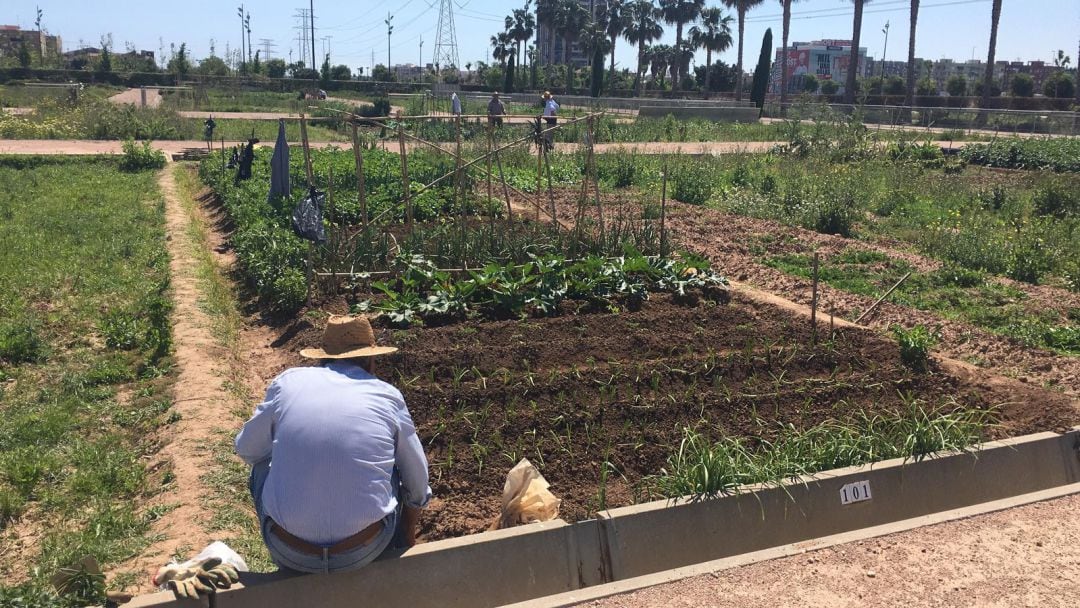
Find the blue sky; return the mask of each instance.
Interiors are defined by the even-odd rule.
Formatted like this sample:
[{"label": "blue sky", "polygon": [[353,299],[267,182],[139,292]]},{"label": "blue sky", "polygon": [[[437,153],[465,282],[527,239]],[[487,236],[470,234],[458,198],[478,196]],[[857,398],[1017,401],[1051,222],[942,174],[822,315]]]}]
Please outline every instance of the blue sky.
[{"label": "blue sky", "polygon": [[[119,51],[129,42],[141,49],[159,51],[162,40],[167,51],[170,43],[186,42],[197,58],[207,55],[213,38],[219,55],[239,45],[240,25],[236,12],[237,3],[190,0],[167,2],[40,0],[5,0],[0,11],[0,23],[32,27],[37,5],[44,11],[43,27],[63,37],[65,49],[77,48],[79,41],[96,46],[102,34],[111,33]],[[418,61],[423,39],[423,62],[430,62],[436,34],[439,0],[392,0],[388,2],[338,2],[315,0],[317,51],[320,57],[327,43],[334,63],[344,63],[353,68],[370,66],[373,52],[376,63],[386,62],[387,42],[384,21],[388,10],[394,14],[394,32],[390,43],[392,63]],[[1075,61],[1080,30],[1080,0],[1004,0],[996,57],[1003,60],[1049,60],[1056,49],[1064,49]],[[960,60],[986,58],[991,0],[922,0],[916,55],[934,60],[946,57]],[[501,28],[502,17],[520,4],[493,0],[453,0],[461,63],[485,59],[490,36]],[[852,20],[849,0],[805,0],[794,5],[791,32],[792,41],[850,38]],[[862,39],[871,56],[880,58],[885,40],[881,31],[887,21],[891,23],[886,59],[905,60],[908,29],[908,0],[875,0],[866,4]],[[246,7],[251,14],[253,40],[270,39],[277,45],[274,56],[288,58],[291,47],[296,58],[295,10],[308,4],[303,0],[247,0]],[[780,44],[781,19],[779,2],[767,1],[747,16],[745,63],[755,62],[765,28],[773,27],[775,46]],[[635,50],[620,40],[616,55],[618,67],[634,67]],[[720,60],[735,63],[735,48],[720,55]],[[674,39],[674,27],[667,27],[664,43]],[[706,0],[710,6],[719,4],[719,0]],[[704,63],[703,52],[696,60]]]}]

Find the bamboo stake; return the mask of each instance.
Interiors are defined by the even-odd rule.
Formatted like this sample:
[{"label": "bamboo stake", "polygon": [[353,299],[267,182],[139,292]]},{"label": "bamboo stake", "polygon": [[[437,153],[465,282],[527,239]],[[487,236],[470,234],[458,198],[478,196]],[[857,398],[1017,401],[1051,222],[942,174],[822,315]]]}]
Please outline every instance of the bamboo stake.
[{"label": "bamboo stake", "polygon": [[661,258],[666,257],[666,203],[667,175],[668,173],[667,164],[665,163],[662,174],[662,195],[660,221],[660,254]]},{"label": "bamboo stake", "polygon": [[487,197],[489,204],[492,199],[492,168],[491,157],[493,145],[493,126],[489,123],[486,131],[487,139],[487,154],[485,155],[487,166]]},{"label": "bamboo stake", "polygon": [[536,200],[535,204],[536,208],[536,214],[535,219],[538,223],[539,221],[540,208],[542,207],[542,199],[541,182],[544,144],[542,139],[537,145],[537,163],[536,186]]},{"label": "bamboo stake", "polygon": [[352,123],[352,136],[353,150],[355,159],[358,188],[358,200],[360,208],[364,240],[365,251],[367,252],[369,266],[371,249],[369,219],[366,198],[366,188],[365,175],[363,169],[363,159],[362,152],[359,145],[359,138],[357,125],[354,119]]},{"label": "bamboo stake", "polygon": [[588,161],[586,179],[590,177],[588,174],[591,170],[591,176],[594,188],[594,192],[600,227],[601,242],[606,242],[606,228],[604,215],[598,187],[598,182],[594,146],[594,137],[593,120],[591,116],[587,122],[587,137],[588,151],[587,149]]},{"label": "bamboo stake", "polygon": [[[305,116],[301,112],[300,117],[301,138],[304,157],[304,163],[309,192],[314,189],[314,178]],[[313,294],[314,268],[314,241],[309,242],[307,261],[306,283],[307,287],[306,302],[310,305]]]},{"label": "bamboo stake", "polygon": [[857,324],[861,321],[875,309],[886,298],[905,281],[909,278],[912,273],[908,272],[884,294],[880,297],[863,313],[853,322]]},{"label": "bamboo stake", "polygon": [[[549,215],[553,218],[557,218],[557,210],[553,193],[552,176],[550,161],[547,150],[545,147],[543,153],[545,162],[547,179],[547,189],[550,206],[550,210]],[[559,222],[555,221],[553,224],[554,231],[558,233]],[[537,211],[537,219],[539,219],[539,208]]]},{"label": "bamboo stake", "polygon": [[404,200],[406,208],[406,224],[407,232],[411,234],[413,223],[413,213],[408,172],[407,155],[405,145],[404,123],[398,122],[398,128],[400,155],[401,159]]},{"label": "bamboo stake", "polygon": [[[461,243],[465,242],[467,219],[464,185],[462,178],[462,171],[461,167],[462,163],[461,148],[462,144],[461,131],[461,120],[459,118],[454,121],[455,127],[456,152],[455,157],[455,199],[460,207],[459,212],[461,239]],[[463,247],[463,265],[465,265],[464,252]]]},{"label": "bamboo stake", "polygon": [[313,173],[310,149],[305,116],[301,112],[300,117],[300,122],[302,146],[304,156],[306,176],[309,188],[314,187],[314,177]]},{"label": "bamboo stake", "polygon": [[817,342],[817,321],[816,317],[818,300],[819,262],[820,254],[815,252],[813,261],[812,276],[812,289],[811,312],[812,340],[815,345]]}]

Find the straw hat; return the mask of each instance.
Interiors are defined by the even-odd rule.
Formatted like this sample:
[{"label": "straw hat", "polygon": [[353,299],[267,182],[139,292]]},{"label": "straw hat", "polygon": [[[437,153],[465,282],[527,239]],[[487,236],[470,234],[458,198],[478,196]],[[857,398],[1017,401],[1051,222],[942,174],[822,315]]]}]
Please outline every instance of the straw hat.
[{"label": "straw hat", "polygon": [[376,346],[374,333],[367,318],[362,316],[355,317],[345,316],[331,316],[328,321],[323,334],[321,348],[312,348],[300,350],[300,355],[306,358],[315,359],[338,359],[375,356],[389,354],[397,351],[397,347]]}]

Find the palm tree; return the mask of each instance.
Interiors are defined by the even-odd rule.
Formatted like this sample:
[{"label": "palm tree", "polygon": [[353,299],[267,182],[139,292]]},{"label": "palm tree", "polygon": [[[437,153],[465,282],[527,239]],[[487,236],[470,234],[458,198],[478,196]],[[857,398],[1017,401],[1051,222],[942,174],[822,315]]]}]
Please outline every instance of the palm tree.
[{"label": "palm tree", "polygon": [[781,66],[781,87],[780,96],[781,112],[783,112],[787,99],[787,92],[788,74],[789,70],[787,58],[790,29],[791,7],[793,0],[779,0],[783,7],[782,47],[782,51],[780,60]]},{"label": "palm tree", "polygon": [[659,76],[658,86],[662,91],[665,85],[668,69],[674,65],[676,59],[674,46],[665,44],[659,44],[650,46],[647,52],[649,60],[652,78],[655,83]]},{"label": "palm tree", "polygon": [[604,58],[611,46],[607,36],[607,25],[605,13],[601,10],[597,14],[597,20],[590,19],[586,25],[583,34],[584,50],[590,66],[590,95],[594,97],[598,96],[602,87],[603,81]]},{"label": "palm tree", "polygon": [[[980,107],[985,109],[989,104],[993,79],[993,73],[996,49],[997,35],[1002,6],[1002,0],[994,0],[992,6],[992,17],[988,56],[987,64],[983,84],[983,92]],[[980,113],[980,118],[985,118],[984,114]]]},{"label": "palm tree", "polygon": [[738,16],[738,45],[737,76],[735,94],[735,99],[741,101],[743,85],[743,57],[745,18],[748,11],[765,1],[763,0],[722,0],[725,6],[735,9]]},{"label": "palm tree", "polygon": [[562,39],[563,61],[567,69],[566,86],[568,93],[573,87],[573,77],[574,67],[571,58],[571,48],[574,42],[581,38],[591,18],[588,11],[575,0],[562,0],[556,15],[555,26]]},{"label": "palm tree", "polygon": [[915,58],[916,31],[920,0],[911,0],[910,17],[910,25],[907,66],[906,81],[907,79],[906,105],[910,107],[914,106],[914,98],[916,83]]},{"label": "palm tree", "polygon": [[609,89],[609,94],[613,94],[614,90],[614,80],[613,76],[615,72],[615,47],[617,39],[622,36],[626,26],[626,12],[623,0],[607,0],[605,13],[606,23],[606,33],[610,42],[610,59],[609,80],[610,84]]},{"label": "palm tree", "polygon": [[659,10],[653,5],[651,0],[635,0],[626,6],[627,12],[627,19],[623,36],[629,43],[638,45],[638,63],[635,81],[636,95],[640,97],[642,93],[644,84],[643,79],[646,63],[646,44],[662,37],[663,28],[659,21],[661,17]]},{"label": "palm tree", "polygon": [[505,73],[507,66],[506,61],[513,52],[513,40],[506,31],[491,37],[490,43],[493,49],[492,54],[493,59],[499,62]]},{"label": "palm tree", "polygon": [[845,102],[849,104],[854,103],[857,83],[857,77],[859,58],[859,50],[863,12],[864,4],[870,0],[852,0],[854,4],[854,17],[851,52],[849,62],[845,90]]},{"label": "palm tree", "polygon": [[693,48],[704,48],[706,53],[705,97],[708,98],[710,92],[711,60],[713,52],[721,53],[728,49],[732,43],[731,30],[732,16],[723,14],[720,8],[708,8],[701,11],[700,26],[696,25],[691,28],[689,32]]},{"label": "palm tree", "polygon": [[[696,21],[704,5],[705,0],[660,0],[661,11],[664,19],[667,23],[676,25],[676,36],[674,48],[679,49],[683,48],[683,25]],[[672,75],[673,89],[677,90],[679,86],[681,67],[681,61],[676,61],[673,67]]]},{"label": "palm tree", "polygon": [[[554,41],[554,26],[555,14],[559,4],[559,0],[537,0],[536,19],[538,25],[543,27],[543,31],[547,34],[548,41],[546,58],[542,52],[540,58],[541,63],[552,64]],[[537,27],[537,40],[536,45],[539,50],[545,48],[542,42],[539,38],[540,34],[540,27]]]},{"label": "palm tree", "polygon": [[531,10],[531,0],[526,0],[524,7],[520,9],[515,9],[512,11],[513,21],[512,26],[508,27],[513,38],[516,43],[517,65],[522,67],[522,45],[532,37],[536,26],[536,22]]}]

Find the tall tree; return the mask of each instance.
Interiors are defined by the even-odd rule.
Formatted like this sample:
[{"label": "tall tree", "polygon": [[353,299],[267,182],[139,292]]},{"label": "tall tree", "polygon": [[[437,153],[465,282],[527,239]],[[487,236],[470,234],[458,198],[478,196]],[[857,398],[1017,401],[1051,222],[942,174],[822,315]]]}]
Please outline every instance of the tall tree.
[{"label": "tall tree", "polygon": [[852,0],[854,4],[854,17],[853,24],[852,43],[845,88],[845,103],[849,104],[854,103],[857,84],[858,69],[859,61],[859,51],[864,4],[870,0]]},{"label": "tall tree", "polygon": [[575,0],[563,0],[556,18],[557,25],[563,42],[563,62],[566,67],[566,81],[565,85],[568,91],[572,90],[574,82],[574,67],[571,55],[572,45],[582,37],[591,19],[589,12]]},{"label": "tall tree", "polygon": [[679,88],[682,64],[681,57],[678,56],[678,51],[684,49],[683,31],[684,25],[695,22],[704,6],[705,0],[659,0],[661,12],[666,23],[676,25],[676,36],[674,48],[676,52],[675,61],[672,66],[672,83],[675,90]]},{"label": "tall tree", "polygon": [[651,0],[634,0],[626,7],[628,11],[626,27],[622,36],[631,44],[636,44],[638,48],[638,63],[635,83],[637,96],[641,96],[644,84],[643,80],[646,63],[646,45],[662,36],[663,28],[659,21],[661,17],[659,10],[653,5]]},{"label": "tall tree", "polygon": [[531,0],[527,0],[522,9],[514,9],[511,16],[506,16],[504,25],[507,31],[515,43],[517,59],[514,63],[516,72],[517,67],[522,66],[522,44],[530,39],[533,35],[536,24],[535,20],[531,11]]},{"label": "tall tree", "polygon": [[604,60],[609,48],[610,42],[607,37],[606,11],[602,8],[597,11],[596,19],[590,20],[586,27],[583,39],[585,52],[589,60],[590,70],[590,95],[597,98],[602,90],[604,74]]},{"label": "tall tree", "polygon": [[772,33],[770,27],[764,35],[758,62],[753,75],[751,95],[751,101],[755,102],[759,108],[763,108],[766,93],[770,76],[770,67],[771,63],[770,59],[772,51]]},{"label": "tall tree", "polygon": [[906,96],[905,105],[910,107],[914,106],[914,99],[916,84],[915,50],[916,40],[916,32],[920,2],[920,0],[911,0],[910,11],[910,24],[906,80]]},{"label": "tall tree", "polygon": [[[537,0],[536,19],[538,25],[537,30],[537,40],[536,44],[537,48],[542,50],[547,49],[547,54],[540,53],[540,63],[550,64],[553,62],[554,44],[554,27],[555,15],[561,0]],[[541,31],[546,34],[547,40],[547,45],[542,44],[545,41],[540,40]]]},{"label": "tall tree", "polygon": [[665,86],[667,73],[676,61],[675,47],[665,44],[658,44],[650,46],[647,52],[653,81],[656,82],[659,77],[658,87],[662,90]]},{"label": "tall tree", "polygon": [[781,64],[781,89],[780,93],[781,113],[785,110],[782,108],[787,101],[787,86],[789,78],[789,68],[787,58],[790,29],[791,9],[792,3],[798,0],[779,0],[783,8],[782,50],[780,62]]},{"label": "tall tree", "polygon": [[[993,0],[992,9],[992,15],[987,64],[983,82],[982,99],[980,105],[981,108],[986,108],[989,104],[991,93],[996,50],[997,35],[1002,6],[1002,0]],[[985,118],[984,114],[980,112],[980,118]]]},{"label": "tall tree", "polygon": [[613,96],[615,79],[612,77],[615,73],[615,48],[617,39],[622,36],[626,26],[627,11],[623,0],[607,0],[605,13],[606,23],[606,32],[610,42],[609,94]]},{"label": "tall tree", "polygon": [[713,51],[720,54],[732,46],[731,26],[732,16],[722,14],[721,8],[705,8],[700,14],[700,25],[693,26],[689,32],[693,48],[704,48],[706,52],[705,97],[708,98],[710,90],[711,60]]},{"label": "tall tree", "polygon": [[738,45],[737,76],[735,92],[735,100],[741,100],[743,87],[743,76],[744,72],[743,65],[744,38],[745,28],[745,18],[748,11],[765,1],[763,0],[723,0],[724,5],[728,7],[736,10],[738,21]]}]

